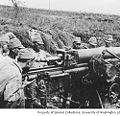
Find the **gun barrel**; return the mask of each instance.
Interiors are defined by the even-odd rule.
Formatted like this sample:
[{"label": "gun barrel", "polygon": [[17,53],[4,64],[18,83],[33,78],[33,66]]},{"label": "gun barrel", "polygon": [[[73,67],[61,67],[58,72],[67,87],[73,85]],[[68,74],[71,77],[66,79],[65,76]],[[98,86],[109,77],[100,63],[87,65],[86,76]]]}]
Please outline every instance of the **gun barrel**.
[{"label": "gun barrel", "polygon": [[78,72],[80,72],[87,71],[88,69],[88,67],[78,67],[80,68],[76,68],[64,71],[67,73]]},{"label": "gun barrel", "polygon": [[33,74],[41,72],[45,72],[52,71],[62,70],[64,68],[62,67],[53,67],[51,68],[44,68],[46,69],[42,68],[39,68],[35,70],[35,69],[31,71],[28,72],[28,74]]},{"label": "gun barrel", "polygon": [[45,69],[53,68],[57,67],[55,65],[51,65],[49,66],[42,67],[36,68],[30,68],[29,72],[30,71],[33,71]]},{"label": "gun barrel", "polygon": [[91,57],[99,55],[101,55],[103,51],[107,49],[108,50],[111,54],[108,54],[110,53],[106,53],[104,56],[105,60],[107,58],[115,58],[115,56],[111,55],[112,54],[113,54],[118,55],[116,56],[120,57],[120,47],[108,47],[110,48],[104,47],[99,47],[99,48],[85,49],[75,50],[74,53],[75,54],[78,56],[79,62],[79,63],[83,62],[81,63],[86,62],[90,62],[88,61],[92,58]]},{"label": "gun barrel", "polygon": [[[48,74],[50,78],[57,77],[59,76],[60,78],[60,74],[62,77],[64,74],[69,74],[75,72],[81,72],[88,71],[88,67],[78,67],[80,68],[76,68],[62,71],[53,72],[49,72]],[[62,73],[63,75],[61,75]]]},{"label": "gun barrel", "polygon": [[69,76],[69,73],[64,73],[56,75],[51,75],[50,78],[53,79],[59,77]]},{"label": "gun barrel", "polygon": [[[56,73],[54,74],[59,74],[64,71],[64,67],[60,66],[56,67],[58,66],[53,65],[52,66],[48,66],[37,68],[33,68],[29,70],[28,74],[33,74],[41,72],[46,72],[47,73],[48,72],[53,74]],[[73,67],[71,68],[83,67],[88,66],[88,63],[80,63],[82,64],[77,64]],[[69,68],[69,67],[68,66],[68,68]]]},{"label": "gun barrel", "polygon": [[47,61],[54,61],[61,60],[61,58],[57,56],[54,56],[46,58]]}]

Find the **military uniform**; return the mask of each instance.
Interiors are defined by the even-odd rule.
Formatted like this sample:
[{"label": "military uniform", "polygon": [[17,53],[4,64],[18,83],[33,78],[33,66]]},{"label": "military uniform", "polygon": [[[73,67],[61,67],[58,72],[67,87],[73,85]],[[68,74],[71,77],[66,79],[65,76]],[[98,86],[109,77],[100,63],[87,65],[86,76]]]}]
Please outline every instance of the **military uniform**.
[{"label": "military uniform", "polygon": [[87,49],[88,47],[88,45],[87,44],[82,42],[80,37],[76,37],[73,42],[73,49]]},{"label": "military uniform", "polygon": [[6,32],[6,33],[1,35],[0,37],[0,41],[5,41],[9,43],[11,39],[17,38],[18,39],[12,32]]},{"label": "military uniform", "polygon": [[3,54],[5,56],[9,54],[9,49],[11,49],[15,48],[13,49],[17,48],[21,49],[25,48],[21,43],[19,39],[11,32],[6,32],[8,33],[2,34],[2,36],[0,38],[0,42],[2,42],[3,46],[3,51],[4,49]]},{"label": "military uniform", "polygon": [[[35,61],[32,66],[32,68],[36,68],[43,67],[48,65],[46,60],[48,56],[49,58],[51,55],[43,50],[39,48],[39,46],[44,44],[41,38],[36,38],[33,40],[33,44],[34,42],[35,44],[39,49],[39,51],[35,51]],[[35,93],[35,90],[37,94],[36,95],[38,101],[40,101],[42,107],[46,107],[46,90],[47,92],[45,83],[44,78],[44,76],[42,80],[42,75],[38,75],[40,76],[36,79],[36,83],[35,83],[34,82],[34,86],[31,87],[35,89],[33,90]],[[38,86],[35,87],[35,84]]]},{"label": "military uniform", "polygon": [[[29,103],[27,106],[29,108],[34,108],[38,107],[36,108],[44,107],[46,104],[45,100],[46,94],[46,88],[45,83],[43,79],[39,80],[40,77],[37,77],[37,79],[33,79],[33,82],[26,87],[27,96]],[[31,51],[34,56],[34,61],[33,61],[31,66],[29,67],[32,68],[36,68],[43,67],[47,65],[47,62],[41,62],[41,60],[45,60],[47,55],[45,51],[41,50],[38,51],[40,52],[37,52],[32,49],[31,50]],[[22,55],[23,56],[24,54],[24,58],[22,56],[21,59],[27,59],[25,58],[29,56],[30,56],[28,52],[27,51],[27,55],[25,51],[24,52]],[[43,41],[41,40],[39,41],[39,38],[34,38],[36,39],[32,41],[38,42]],[[40,74],[39,76],[41,76]],[[43,42],[42,43],[43,45]]]},{"label": "military uniform", "polygon": [[[0,66],[1,68],[0,73],[1,77],[2,89],[4,88],[4,91],[1,98],[2,98],[1,102],[2,101],[4,102],[2,107],[13,108],[25,107],[24,97],[24,93],[22,85],[22,71],[19,65],[16,61],[18,54],[19,53],[14,51],[15,49],[19,49],[24,48],[21,43],[17,38],[13,38],[9,40],[8,46],[9,52],[8,56],[4,57],[3,58],[2,62],[0,62]],[[13,56],[15,57],[10,57]]]},{"label": "military uniform", "polygon": [[[34,68],[42,67],[47,66],[47,62],[45,62],[45,61],[47,57],[47,53],[45,51],[41,50],[39,52],[35,52],[35,61],[32,66]],[[42,60],[43,60],[43,61],[42,62]]]},{"label": "military uniform", "polygon": [[9,57],[4,57],[2,56],[0,60],[0,77],[1,75],[0,82],[0,105],[1,103],[0,107],[3,108],[23,108],[25,107],[24,94],[23,88],[22,85],[22,77],[21,73],[22,71],[20,67],[17,62]]},{"label": "military uniform", "polygon": [[104,39],[105,45],[105,47],[109,47],[114,46],[112,44],[113,40],[113,36],[111,35],[106,35]]},{"label": "military uniform", "polygon": [[32,41],[39,39],[40,43],[42,44],[43,43],[41,37],[40,33],[36,30],[34,29],[30,29],[28,33],[29,35],[29,37],[31,40]]},{"label": "military uniform", "polygon": [[92,36],[94,37],[91,37],[88,41],[88,48],[95,48],[99,45],[98,44],[96,37]]}]

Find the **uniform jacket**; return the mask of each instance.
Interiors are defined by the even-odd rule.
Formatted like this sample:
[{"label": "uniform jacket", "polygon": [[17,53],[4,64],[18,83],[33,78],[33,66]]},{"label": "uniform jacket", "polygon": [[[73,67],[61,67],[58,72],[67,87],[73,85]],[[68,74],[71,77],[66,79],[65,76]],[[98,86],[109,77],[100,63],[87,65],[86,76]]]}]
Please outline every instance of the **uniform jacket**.
[{"label": "uniform jacket", "polygon": [[42,60],[46,60],[46,58],[50,55],[48,53],[43,50],[40,50],[40,52],[35,52],[35,62],[34,62],[32,67],[36,68],[41,67],[47,66],[47,62],[43,62]]},{"label": "uniform jacket", "polygon": [[[5,57],[1,57],[0,60],[0,102],[2,105],[0,107],[7,107],[6,104],[9,103],[13,103],[19,101],[21,100],[19,99],[24,99],[24,94],[22,86],[22,80],[21,69],[17,62],[13,60],[7,56]],[[20,103],[17,103],[18,106],[15,105],[15,106],[12,107],[19,107]]]}]

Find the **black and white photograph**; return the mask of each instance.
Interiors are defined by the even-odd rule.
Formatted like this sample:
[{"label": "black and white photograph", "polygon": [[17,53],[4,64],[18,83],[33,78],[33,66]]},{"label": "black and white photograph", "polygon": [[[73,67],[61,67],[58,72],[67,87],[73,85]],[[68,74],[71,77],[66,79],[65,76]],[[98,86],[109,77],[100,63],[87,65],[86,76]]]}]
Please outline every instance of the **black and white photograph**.
[{"label": "black and white photograph", "polygon": [[120,108],[120,0],[0,0],[0,110],[5,109],[30,109],[44,110],[54,109],[54,111],[62,109],[68,109],[72,111],[74,109],[80,110],[89,109],[107,109],[111,110]]}]

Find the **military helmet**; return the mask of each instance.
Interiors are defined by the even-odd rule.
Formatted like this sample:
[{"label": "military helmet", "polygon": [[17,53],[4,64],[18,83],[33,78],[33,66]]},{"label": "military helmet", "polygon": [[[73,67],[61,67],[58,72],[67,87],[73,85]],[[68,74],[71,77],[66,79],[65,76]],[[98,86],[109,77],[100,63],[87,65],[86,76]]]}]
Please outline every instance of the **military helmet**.
[{"label": "military helmet", "polygon": [[81,43],[81,38],[79,37],[75,37],[75,38],[74,42],[79,43]]},{"label": "military helmet", "polygon": [[108,43],[114,42],[113,41],[113,36],[111,35],[107,35],[105,38],[105,42]]},{"label": "military helmet", "polygon": [[18,38],[13,38],[15,39],[11,39],[8,45],[8,48],[11,49],[17,48],[22,49],[26,48],[22,45],[22,44]]},{"label": "military helmet", "polygon": [[7,32],[6,34],[2,34],[0,37],[0,42],[5,42],[9,43],[11,39],[16,38],[16,36],[11,32]]},{"label": "military helmet", "polygon": [[97,41],[96,37],[92,37],[88,40],[89,44],[96,46],[97,46]]},{"label": "military helmet", "polygon": [[11,32],[7,32],[9,33],[4,34],[10,38],[8,39],[12,39],[17,37]]},{"label": "military helmet", "polygon": [[[18,60],[19,65],[23,68],[27,67],[30,68],[31,67],[33,63],[35,58],[35,54],[32,50],[31,48],[24,48],[26,49],[22,49],[19,51]],[[24,72],[25,71],[27,70],[23,70],[23,74]]]},{"label": "military helmet", "polygon": [[44,44],[42,38],[40,37],[36,37],[38,38],[34,38],[33,41],[34,42],[38,43],[43,45]]},{"label": "military helmet", "polygon": [[31,31],[32,35],[31,38],[32,42],[35,42],[40,44],[44,44],[42,39],[40,35],[40,33],[39,33],[35,30],[33,28],[33,31]]}]

